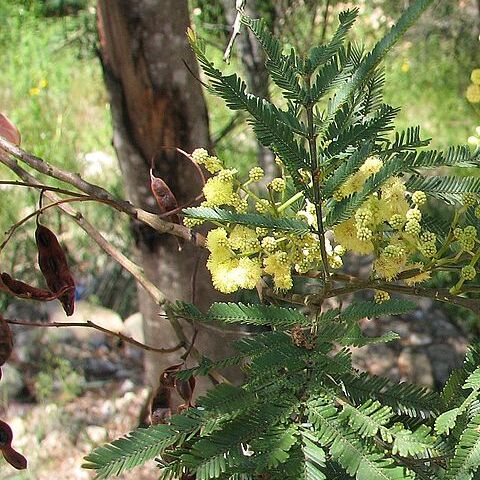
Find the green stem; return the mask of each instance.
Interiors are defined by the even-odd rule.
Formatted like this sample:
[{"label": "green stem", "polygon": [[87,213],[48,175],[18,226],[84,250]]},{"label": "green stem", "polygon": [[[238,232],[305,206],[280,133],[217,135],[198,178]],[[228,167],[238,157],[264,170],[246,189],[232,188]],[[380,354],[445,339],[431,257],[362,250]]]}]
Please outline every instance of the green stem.
[{"label": "green stem", "polygon": [[[314,198],[317,222],[318,227],[317,231],[320,243],[323,273],[326,288],[328,289],[330,271],[329,273],[328,256],[326,251],[325,232],[323,223],[322,200],[320,193],[319,176],[319,169],[317,153],[317,135],[315,132],[315,127],[313,113],[313,105],[309,103],[306,107],[309,150],[310,156]],[[305,78],[305,83],[308,91],[310,91],[310,76]]]},{"label": "green stem", "polygon": [[303,197],[305,193],[301,192],[297,192],[297,193],[283,203],[279,206],[277,207],[277,211],[280,213],[287,209],[289,207],[296,201]]}]

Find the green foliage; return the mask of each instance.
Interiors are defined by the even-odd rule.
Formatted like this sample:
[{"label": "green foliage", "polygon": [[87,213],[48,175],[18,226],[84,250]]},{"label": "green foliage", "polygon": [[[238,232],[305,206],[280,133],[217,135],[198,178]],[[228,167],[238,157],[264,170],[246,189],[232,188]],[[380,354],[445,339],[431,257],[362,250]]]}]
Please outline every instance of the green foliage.
[{"label": "green foliage", "polygon": [[[207,204],[184,211],[187,216],[222,226],[210,231],[206,240],[210,256],[207,262],[216,286],[225,293],[235,280],[241,288],[257,289],[259,303],[216,303],[205,312],[183,301],[171,306],[172,316],[192,322],[247,325],[250,333],[234,343],[235,355],[217,362],[204,358],[195,367],[177,372],[177,381],[239,364],[247,378],[240,387],[223,382],[198,399],[196,405],[171,418],[167,424],[134,431],[128,436],[92,451],[85,466],[96,471],[100,478],[118,474],[156,456],[163,479],[188,476],[203,480],[322,479],[393,480],[472,478],[480,464],[480,371],[477,347],[470,349],[463,370],[453,374],[441,395],[421,387],[360,373],[352,365],[352,347],[391,341],[399,337],[394,331],[379,337],[367,337],[358,324],[364,318],[403,314],[416,307],[412,302],[388,296],[395,290],[421,296],[428,289],[411,285],[444,266],[475,265],[480,254],[473,253],[475,229],[458,230],[458,219],[467,220],[468,205],[459,207],[450,225],[442,225],[418,209],[431,197],[459,205],[478,202],[478,181],[469,178],[427,176],[433,167],[464,167],[478,164],[478,154],[462,147],[443,152],[422,150],[430,141],[422,139],[418,126],[391,135],[398,109],[382,103],[384,75],[379,63],[432,1],[416,0],[368,54],[345,40],[357,14],[356,10],[344,12],[332,40],[302,56],[292,50],[289,54],[260,20],[241,18],[265,50],[269,73],[287,102],[281,107],[248,93],[244,82],[235,74],[224,75],[210,60],[202,43],[191,30],[188,37],[210,83],[209,89],[233,110],[247,113],[258,139],[279,156],[284,175],[268,186],[270,214],[248,213],[252,197],[258,207],[262,199],[247,188],[249,182],[232,181],[237,172],[218,168],[204,193],[218,187],[224,196],[205,195]],[[345,245],[355,236],[356,246],[370,242],[374,259],[372,277],[363,280],[340,272],[343,247],[337,227],[343,225]],[[354,302],[346,307],[326,309],[325,299],[360,290],[376,290],[375,301]],[[463,277],[449,292],[434,292],[430,296],[446,301],[463,291]],[[331,228],[337,245],[333,245],[325,231]],[[291,274],[302,279],[294,284]]]},{"label": "green foliage", "polygon": [[223,224],[228,223],[233,223],[243,225],[288,231],[299,234],[308,232],[309,228],[307,224],[299,219],[277,218],[265,215],[253,214],[241,214],[217,208],[195,207],[184,209],[183,213],[187,216],[193,218],[212,221]]}]

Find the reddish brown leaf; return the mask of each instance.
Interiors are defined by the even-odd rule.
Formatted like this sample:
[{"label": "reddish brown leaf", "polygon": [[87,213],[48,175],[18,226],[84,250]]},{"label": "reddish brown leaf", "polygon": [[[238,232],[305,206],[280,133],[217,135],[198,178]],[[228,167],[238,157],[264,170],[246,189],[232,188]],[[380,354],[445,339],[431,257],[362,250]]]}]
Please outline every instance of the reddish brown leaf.
[{"label": "reddish brown leaf", "polygon": [[[9,325],[4,319],[0,314],[0,367],[7,361],[11,354],[13,350],[13,338],[11,330]],[[1,373],[0,376],[1,379]]]},{"label": "reddish brown leaf", "polygon": [[48,286],[53,293],[59,293],[64,289],[68,290],[58,297],[68,317],[72,315],[74,310],[75,283],[69,268],[65,254],[54,233],[46,227],[38,223],[35,235],[38,252],[38,262],[43,275]]},{"label": "reddish brown leaf", "polygon": [[13,433],[10,427],[7,423],[0,420],[0,449],[6,461],[11,464],[15,468],[20,470],[27,468],[27,461],[25,457],[18,452],[13,449],[11,445],[13,438]]}]

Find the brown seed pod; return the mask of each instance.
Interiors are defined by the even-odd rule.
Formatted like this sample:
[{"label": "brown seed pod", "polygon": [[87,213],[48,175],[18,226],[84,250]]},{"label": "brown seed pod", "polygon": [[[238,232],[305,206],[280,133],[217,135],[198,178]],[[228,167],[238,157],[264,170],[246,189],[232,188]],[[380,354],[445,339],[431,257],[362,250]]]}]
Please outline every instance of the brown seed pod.
[{"label": "brown seed pod", "polygon": [[[0,314],[0,366],[2,366],[10,357],[13,350],[13,338],[11,330],[9,325]],[[1,373],[0,376],[1,379]]]},{"label": "brown seed pod", "polygon": [[183,363],[179,364],[177,364],[170,366],[163,370],[163,371],[160,375],[160,384],[164,385],[166,387],[170,388],[174,388],[175,386],[175,378],[174,374],[183,367]]},{"label": "brown seed pod", "polygon": [[5,272],[1,274],[2,281],[10,293],[20,298],[42,301],[49,301],[54,300],[65,293],[68,289],[72,289],[75,287],[66,287],[62,289],[57,293],[52,293],[51,291],[35,287],[21,281],[12,278],[8,273]]},{"label": "brown seed pod", "polygon": [[67,287],[67,291],[58,297],[68,317],[72,315],[74,310],[75,283],[70,271],[65,254],[54,233],[46,227],[38,223],[35,235],[38,252],[38,262],[48,287],[54,293],[59,293]]},{"label": "brown seed pod", "polygon": [[6,461],[16,469],[21,470],[27,468],[27,461],[25,457],[18,452],[13,449],[11,445],[13,438],[13,433],[10,426],[5,422],[0,420],[0,449]]},{"label": "brown seed pod", "polygon": [[185,402],[185,406],[189,407],[193,406],[192,401],[195,386],[196,382],[193,376],[187,380],[176,378],[175,381],[175,387],[177,392],[182,398]]},{"label": "brown seed pod", "polygon": [[[168,186],[161,178],[154,176],[152,169],[150,171],[151,185],[151,189],[154,196],[157,202],[159,209],[159,213],[163,214],[175,209],[178,208],[178,203],[174,195]],[[179,218],[177,214],[173,214],[169,219],[171,221],[175,223],[180,223]]]},{"label": "brown seed pod", "polygon": [[[178,203],[174,195],[166,183],[161,178],[154,176],[152,168],[150,170],[151,186],[151,190],[157,202],[159,209],[159,214],[163,214],[178,208]],[[181,224],[178,214],[175,213],[165,218],[169,221],[177,224]],[[175,236],[178,247],[178,251],[182,250],[182,244],[179,238]]]}]

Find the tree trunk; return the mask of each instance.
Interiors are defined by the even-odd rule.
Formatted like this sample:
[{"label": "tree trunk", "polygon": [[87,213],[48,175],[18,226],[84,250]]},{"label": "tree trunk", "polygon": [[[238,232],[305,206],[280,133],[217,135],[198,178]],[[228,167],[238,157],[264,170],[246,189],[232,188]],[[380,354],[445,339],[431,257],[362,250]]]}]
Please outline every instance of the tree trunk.
[{"label": "tree trunk", "polygon": [[[236,40],[241,58],[245,71],[248,86],[251,93],[259,97],[269,100],[269,75],[265,65],[266,58],[263,50],[249,30],[243,27],[239,35]],[[258,159],[259,165],[265,170],[265,181],[270,180],[276,176],[278,172],[273,153],[259,142],[257,142],[258,148]],[[235,0],[221,0],[228,23],[232,26],[236,16]],[[257,0],[247,0],[245,10],[248,15],[253,18],[258,18]]]},{"label": "tree trunk", "polygon": [[[162,2],[151,0],[99,0],[98,9],[101,55],[106,83],[110,96],[114,133],[113,143],[118,157],[125,184],[126,194],[133,203],[151,212],[157,211],[157,206],[150,190],[149,169],[152,161],[157,175],[168,184],[182,205],[200,191],[201,183],[192,165],[175,151],[174,146],[190,152],[197,147],[209,147],[208,117],[200,83],[194,79],[184,63],[197,75],[198,68],[186,38],[186,30],[189,24],[187,0],[166,0]],[[186,244],[180,253],[175,239],[168,235],[160,235],[143,225],[134,224],[138,261],[148,276],[171,301],[179,299],[190,301],[192,296],[191,281],[198,255],[202,256],[196,283],[197,304],[202,308],[207,307],[215,296],[205,267],[205,254]],[[178,341],[168,321],[159,316],[160,309],[140,287],[139,302],[144,321],[145,338],[149,344],[165,347],[176,345]],[[222,334],[203,329],[198,334],[196,346],[209,357],[224,357],[228,339]],[[157,384],[159,371],[168,366],[179,362],[180,351],[169,355],[147,354],[146,367],[146,379],[152,386]],[[184,324],[185,330],[190,339],[193,334],[191,326]]]}]

